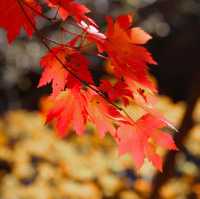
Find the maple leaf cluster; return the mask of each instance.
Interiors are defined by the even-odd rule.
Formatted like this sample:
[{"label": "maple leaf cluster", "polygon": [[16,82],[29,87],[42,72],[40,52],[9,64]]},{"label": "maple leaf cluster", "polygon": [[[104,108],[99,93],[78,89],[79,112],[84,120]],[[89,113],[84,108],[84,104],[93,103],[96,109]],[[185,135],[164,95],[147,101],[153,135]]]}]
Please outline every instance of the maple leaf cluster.
[{"label": "maple leaf cluster", "polygon": [[[162,160],[158,152],[159,147],[171,150],[176,150],[176,146],[171,135],[163,131],[164,127],[168,126],[172,127],[155,108],[157,90],[155,85],[151,80],[148,73],[148,64],[155,65],[156,62],[148,51],[143,45],[147,43],[151,38],[151,36],[138,27],[132,27],[133,23],[133,19],[131,15],[121,15],[114,20],[110,17],[107,17],[107,28],[105,32],[101,32],[97,24],[87,15],[90,11],[86,6],[74,0],[46,0],[45,2],[48,7],[56,11],[57,15],[53,18],[46,17],[43,13],[41,6],[37,0],[8,0],[4,1],[0,1],[0,27],[4,28],[7,32],[8,41],[12,43],[20,33],[22,27],[29,37],[34,33],[48,49],[47,54],[42,57],[40,63],[43,72],[38,87],[48,84],[52,84],[52,92],[50,99],[52,104],[50,109],[47,114],[47,122],[55,120],[58,131],[61,136],[65,136],[71,128],[79,135],[83,135],[86,127],[87,122],[91,122],[95,125],[100,137],[104,137],[106,133],[110,133],[119,147],[120,154],[129,153],[133,156],[134,163],[137,169],[141,168],[146,157],[157,169],[162,170]],[[71,18],[74,24],[82,30],[80,34],[72,35],[73,39],[62,44],[58,44],[51,48],[49,47],[47,42],[48,38],[42,36],[37,28],[35,20],[37,16],[42,17],[53,23],[57,20],[65,22]],[[105,58],[109,66],[113,77],[113,81],[102,79],[98,85],[94,83],[89,67],[91,63],[85,55],[83,51],[85,43],[95,45],[97,50],[96,56]],[[144,109],[144,113],[139,119],[135,120],[129,116],[119,104],[126,106],[133,103]],[[63,27],[61,31],[70,32]]]}]

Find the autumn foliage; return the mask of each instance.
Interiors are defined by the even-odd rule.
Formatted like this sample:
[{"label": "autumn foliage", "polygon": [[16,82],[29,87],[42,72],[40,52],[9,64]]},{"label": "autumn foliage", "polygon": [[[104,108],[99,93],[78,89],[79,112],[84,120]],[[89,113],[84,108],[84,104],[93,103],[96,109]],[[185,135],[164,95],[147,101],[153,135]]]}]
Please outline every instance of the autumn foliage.
[{"label": "autumn foliage", "polygon": [[[57,130],[61,136],[66,136],[71,128],[79,135],[83,135],[87,123],[92,122],[95,126],[101,138],[104,137],[106,133],[110,133],[119,147],[119,154],[128,153],[132,155],[136,168],[140,169],[146,157],[158,170],[162,171],[162,160],[157,151],[159,147],[171,150],[177,150],[171,135],[163,130],[166,126],[173,127],[155,108],[157,90],[155,85],[151,80],[148,73],[148,64],[155,65],[157,64],[148,51],[143,45],[147,43],[151,38],[151,36],[138,27],[133,27],[134,22],[132,16],[128,14],[117,17],[115,20],[110,16],[106,17],[107,23],[107,27],[105,32],[102,33],[95,21],[88,16],[89,10],[86,6],[79,3],[74,0],[45,0],[45,4],[51,9],[56,11],[56,16],[53,18],[46,17],[38,0],[8,0],[4,1],[0,1],[0,27],[4,29],[7,33],[8,42],[12,43],[19,34],[21,29],[24,29],[28,36],[35,34],[49,51],[40,60],[42,72],[38,87],[44,86],[48,84],[52,84],[52,91],[50,98],[52,106],[48,112],[46,118],[47,123],[55,119]],[[42,17],[53,24],[58,21],[61,21],[61,26],[60,31],[70,34],[70,30],[62,27],[62,22],[69,21],[75,26],[81,29],[81,33],[71,34],[74,38],[62,44],[51,40],[49,38],[42,35],[36,25],[36,17]],[[92,75],[88,67],[92,64],[85,55],[84,49],[88,45],[92,45],[96,46],[96,56],[105,59],[109,66],[112,74],[112,81],[105,79],[101,79],[99,84],[94,83]],[[135,120],[129,116],[123,107],[133,103],[140,107],[144,110],[144,114],[139,119]],[[49,42],[55,45],[50,47]]]}]

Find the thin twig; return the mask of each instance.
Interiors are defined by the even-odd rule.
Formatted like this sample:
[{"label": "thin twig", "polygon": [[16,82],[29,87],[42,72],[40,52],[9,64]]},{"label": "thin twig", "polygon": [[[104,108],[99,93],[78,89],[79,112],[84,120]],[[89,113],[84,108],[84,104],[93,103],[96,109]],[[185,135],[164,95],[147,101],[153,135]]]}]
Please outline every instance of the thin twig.
[{"label": "thin twig", "polygon": [[[51,23],[55,21],[55,19],[53,18],[51,18],[45,15],[41,12],[40,12],[32,7],[27,3],[25,2],[27,1],[23,1],[23,4],[27,7],[29,8],[34,12],[40,16],[44,18],[50,22],[51,22]],[[20,0],[19,1],[17,0],[19,4],[19,2]]]},{"label": "thin twig", "polygon": [[59,8],[57,8],[55,16],[54,15],[53,19],[57,19],[58,14],[59,12],[60,6],[57,7]]},{"label": "thin twig", "polygon": [[80,34],[70,31],[63,27],[60,27],[61,31],[63,31],[69,33],[69,34],[81,37],[81,34]]}]

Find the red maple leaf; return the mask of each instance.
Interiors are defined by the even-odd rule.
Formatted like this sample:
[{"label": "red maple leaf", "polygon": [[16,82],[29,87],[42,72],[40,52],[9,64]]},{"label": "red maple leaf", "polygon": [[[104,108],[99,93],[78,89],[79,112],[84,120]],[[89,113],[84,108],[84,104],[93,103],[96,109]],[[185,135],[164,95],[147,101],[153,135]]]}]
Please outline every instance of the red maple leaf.
[{"label": "red maple leaf", "polygon": [[51,102],[53,103],[53,107],[52,109],[48,111],[47,117],[47,121],[45,122],[50,122],[51,120],[56,119],[56,128],[58,129],[59,135],[63,137],[64,136],[68,133],[69,129],[72,128],[75,130],[78,135],[82,135],[84,131],[87,120],[87,116],[88,116],[86,108],[87,106],[87,98],[86,98],[84,90],[81,90],[77,87],[72,88],[74,89],[69,89],[60,93],[56,98],[52,98]]},{"label": "red maple leaf", "polygon": [[46,0],[47,3],[49,7],[57,9],[60,16],[63,21],[67,19],[70,16],[74,17],[74,18],[77,22],[86,21],[94,25],[96,25],[94,21],[90,18],[85,15],[91,11],[84,5],[79,3],[78,3],[73,0]]},{"label": "red maple leaf", "polygon": [[100,33],[96,34],[89,32],[87,38],[91,41],[96,43],[100,53],[105,51],[108,55],[108,60],[110,60],[113,72],[117,78],[121,79],[121,77],[125,77],[133,80],[154,91],[156,90],[149,78],[148,74],[147,65],[150,64],[156,64],[150,53],[142,46],[140,46],[144,44],[150,40],[151,36],[149,35],[141,29],[137,27],[135,28],[131,28],[132,24],[132,17],[129,15],[122,15],[117,18],[115,22],[113,22],[112,18],[108,16],[108,27],[104,37]]},{"label": "red maple leaf", "polygon": [[105,80],[101,80],[101,83],[99,87],[101,91],[103,91],[113,103],[114,102],[117,100],[121,100],[125,105],[128,105],[129,103],[129,99],[132,99],[133,97],[132,91],[130,90],[129,89],[127,84],[123,81],[117,81],[113,86],[109,81]]},{"label": "red maple leaf", "polygon": [[[39,83],[38,87],[40,87],[52,82],[52,87],[53,91],[52,93],[55,97],[60,91],[64,90],[64,89],[66,85],[66,79],[68,75],[68,73],[61,63],[66,64],[66,60],[65,57],[67,52],[68,54],[68,49],[64,48],[66,47],[59,46],[52,49],[51,48],[51,52],[48,52],[45,56],[41,58],[40,64],[43,69],[43,72],[41,77]],[[58,57],[58,59],[55,58]]]},{"label": "red maple leaf", "polygon": [[92,89],[81,88],[78,86],[74,86],[73,88],[67,89],[59,94],[59,95],[55,97],[51,97],[50,100],[46,100],[45,102],[50,102],[51,106],[50,110],[46,110],[47,107],[45,107],[45,111],[42,112],[47,115],[47,123],[55,119],[56,127],[58,131],[61,136],[65,136],[70,128],[74,129],[78,135],[82,135],[85,128],[86,122],[89,121],[93,123],[97,129],[98,132],[101,138],[107,133],[110,133],[117,140],[116,133],[116,128],[114,124],[120,122],[125,122],[125,118],[111,105],[103,98],[95,93]]},{"label": "red maple leaf", "polygon": [[135,163],[136,168],[139,169],[142,165],[144,161],[144,158],[147,157],[158,170],[162,171],[162,160],[160,156],[158,155],[157,151],[157,147],[159,146],[163,148],[173,150],[177,150],[176,146],[171,135],[162,131],[162,128],[166,126],[165,122],[154,117],[149,114],[147,114],[143,116],[137,121],[131,125],[122,123],[118,129],[118,135],[120,139],[119,146],[119,148],[120,154],[129,153],[132,155]]},{"label": "red maple leaf", "polygon": [[120,114],[116,109],[106,102],[103,98],[96,94],[94,94],[90,96],[88,105],[87,110],[88,108],[89,119],[96,127],[96,128],[99,133],[100,137],[104,137],[106,133],[109,133],[114,136],[116,135],[116,130],[113,124],[118,120],[122,119]]},{"label": "red maple leaf", "polygon": [[[55,96],[61,91],[63,91],[67,84],[70,88],[77,85],[82,86],[82,82],[78,81],[80,80],[76,78],[72,75],[75,74],[82,80],[88,83],[92,83],[92,78],[90,73],[88,70],[88,65],[89,63],[87,59],[77,51],[74,50],[63,45],[64,46],[60,46],[52,48],[50,52],[48,52],[45,56],[41,58],[41,62],[40,63],[43,69],[43,71],[38,87],[44,86],[48,83],[52,82],[52,86],[53,90],[52,95]],[[72,71],[73,74],[72,74],[68,71]]]},{"label": "red maple leaf", "polygon": [[4,28],[7,32],[7,36],[9,43],[10,43],[17,38],[16,37],[20,34],[20,30],[23,28],[29,36],[33,36],[32,35],[35,30],[33,26],[35,26],[35,17],[41,12],[41,8],[39,4],[38,4],[36,0],[1,0],[0,3],[0,11],[1,15],[0,20],[0,27]]}]

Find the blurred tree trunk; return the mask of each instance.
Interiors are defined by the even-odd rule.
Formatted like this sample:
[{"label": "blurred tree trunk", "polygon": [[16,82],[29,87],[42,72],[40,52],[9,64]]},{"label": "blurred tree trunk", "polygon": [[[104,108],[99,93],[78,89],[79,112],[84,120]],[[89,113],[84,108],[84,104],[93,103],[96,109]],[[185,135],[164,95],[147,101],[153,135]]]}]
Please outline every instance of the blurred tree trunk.
[{"label": "blurred tree trunk", "polygon": [[[191,87],[191,92],[187,101],[187,108],[179,131],[175,135],[175,141],[180,151],[183,151],[183,144],[185,139],[188,135],[190,131],[190,130],[193,126],[194,122],[193,121],[193,112],[197,103],[198,99],[200,95],[200,73],[196,73],[195,77],[189,77],[193,79]],[[153,184],[153,188],[150,196],[149,199],[159,199],[161,198],[159,194],[159,192],[162,186],[175,174],[175,170],[176,156],[179,152],[170,151],[166,156],[164,163],[163,169],[163,173],[158,173],[155,177],[152,184]]]}]

